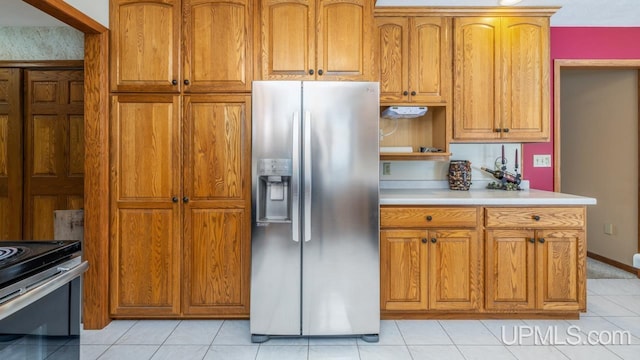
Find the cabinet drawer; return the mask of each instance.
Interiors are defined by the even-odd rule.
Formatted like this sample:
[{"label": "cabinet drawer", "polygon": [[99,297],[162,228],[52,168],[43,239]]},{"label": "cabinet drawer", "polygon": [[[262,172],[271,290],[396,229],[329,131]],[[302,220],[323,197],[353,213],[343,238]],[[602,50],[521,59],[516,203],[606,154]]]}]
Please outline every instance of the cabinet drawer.
[{"label": "cabinet drawer", "polygon": [[443,227],[477,227],[478,208],[470,207],[453,207],[449,208],[437,207],[404,207],[402,208],[381,208],[381,227],[409,227],[420,228]]},{"label": "cabinet drawer", "polygon": [[490,228],[547,228],[551,227],[556,228],[560,227],[575,228],[580,228],[585,226],[585,218],[586,216],[584,207],[578,207],[574,208],[485,208],[485,227]]}]

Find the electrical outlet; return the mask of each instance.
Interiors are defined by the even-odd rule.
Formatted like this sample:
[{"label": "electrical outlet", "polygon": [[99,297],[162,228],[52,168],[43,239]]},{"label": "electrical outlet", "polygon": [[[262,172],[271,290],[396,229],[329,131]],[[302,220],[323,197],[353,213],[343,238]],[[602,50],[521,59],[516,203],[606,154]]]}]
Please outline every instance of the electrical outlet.
[{"label": "electrical outlet", "polygon": [[604,234],[611,235],[615,234],[614,233],[614,225],[612,224],[604,224]]},{"label": "electrical outlet", "polygon": [[551,167],[551,155],[533,155],[533,167]]},{"label": "electrical outlet", "polygon": [[389,162],[383,162],[383,174],[381,175],[391,175],[391,163]]}]

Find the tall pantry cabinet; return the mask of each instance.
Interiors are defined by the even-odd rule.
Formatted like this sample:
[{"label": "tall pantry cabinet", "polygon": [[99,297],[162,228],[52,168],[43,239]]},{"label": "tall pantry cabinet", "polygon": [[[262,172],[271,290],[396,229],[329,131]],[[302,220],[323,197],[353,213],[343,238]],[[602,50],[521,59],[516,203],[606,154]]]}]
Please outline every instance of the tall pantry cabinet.
[{"label": "tall pantry cabinet", "polygon": [[252,46],[254,0],[110,0],[111,28],[111,188],[110,309],[112,317],[243,317],[248,315],[249,295],[251,195],[250,190],[250,157],[251,83],[253,79]]}]

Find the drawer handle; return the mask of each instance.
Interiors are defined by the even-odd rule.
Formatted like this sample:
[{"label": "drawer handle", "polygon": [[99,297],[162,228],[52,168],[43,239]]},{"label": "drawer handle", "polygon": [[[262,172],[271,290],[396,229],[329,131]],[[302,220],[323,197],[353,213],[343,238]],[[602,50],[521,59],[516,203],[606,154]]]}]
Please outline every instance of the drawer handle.
[{"label": "drawer handle", "polygon": [[539,221],[540,221],[540,216],[536,215],[535,214],[532,218],[534,219],[532,220]]},{"label": "drawer handle", "polygon": [[437,241],[437,239],[435,238],[431,238],[431,242],[434,243],[438,242]]},{"label": "drawer handle", "polygon": [[428,240],[425,238],[423,238],[421,239],[422,243],[427,243]]},{"label": "drawer handle", "polygon": [[404,96],[408,96],[409,92],[405,90],[403,93]]},{"label": "drawer handle", "polygon": [[433,219],[431,215],[427,215],[429,216],[426,216],[426,220],[428,221],[432,221],[432,219]]},{"label": "drawer handle", "polygon": [[529,241],[531,243],[535,243],[535,238],[530,238]]},{"label": "drawer handle", "polygon": [[538,240],[541,244],[545,242],[545,239],[543,238],[539,238],[539,240]]},{"label": "drawer handle", "polygon": [[505,128],[504,127],[503,132],[508,133],[510,129],[509,128]]}]

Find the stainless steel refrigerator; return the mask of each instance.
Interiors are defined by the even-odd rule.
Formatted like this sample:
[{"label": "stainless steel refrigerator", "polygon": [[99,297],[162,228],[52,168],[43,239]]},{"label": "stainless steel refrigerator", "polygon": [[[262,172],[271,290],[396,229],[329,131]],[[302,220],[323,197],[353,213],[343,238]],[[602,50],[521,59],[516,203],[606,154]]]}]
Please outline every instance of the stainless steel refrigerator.
[{"label": "stainless steel refrigerator", "polygon": [[379,268],[379,124],[379,84],[374,82],[347,82],[255,81],[252,87],[252,256],[250,325],[253,342],[263,342],[274,336],[360,336],[367,341],[378,341],[380,321]]}]

